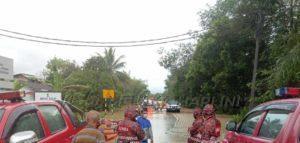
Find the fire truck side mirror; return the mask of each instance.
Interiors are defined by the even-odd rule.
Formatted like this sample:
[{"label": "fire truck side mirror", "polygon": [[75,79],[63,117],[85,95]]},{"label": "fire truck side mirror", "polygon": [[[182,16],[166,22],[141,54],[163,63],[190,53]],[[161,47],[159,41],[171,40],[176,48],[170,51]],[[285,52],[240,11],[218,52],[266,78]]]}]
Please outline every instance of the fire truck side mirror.
[{"label": "fire truck side mirror", "polygon": [[230,122],[227,122],[226,126],[226,130],[231,131],[235,131],[236,129],[237,123],[233,121],[228,121]]},{"label": "fire truck side mirror", "polygon": [[14,134],[10,137],[9,143],[36,143],[38,140],[36,133],[32,131],[21,131],[23,132],[18,132]]}]

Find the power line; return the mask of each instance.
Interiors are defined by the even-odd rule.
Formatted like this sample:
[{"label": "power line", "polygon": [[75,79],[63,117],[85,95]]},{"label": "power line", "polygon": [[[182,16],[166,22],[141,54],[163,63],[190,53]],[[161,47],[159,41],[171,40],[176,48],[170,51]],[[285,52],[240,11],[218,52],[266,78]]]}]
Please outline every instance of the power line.
[{"label": "power line", "polygon": [[[107,42],[91,41],[86,41],[74,40],[70,40],[55,38],[51,38],[47,37],[39,36],[28,34],[12,31],[4,29],[0,29],[0,31],[2,31],[18,35],[26,36],[28,37],[41,39],[45,40],[49,40],[63,42],[81,43],[90,44],[123,44],[140,43],[148,42],[159,41],[169,39],[180,37],[187,35],[197,34],[200,31],[187,32],[187,33],[175,35],[161,38],[151,39],[144,40],[130,41],[111,42]],[[3,33],[2,37],[4,35]]]},{"label": "power line", "polygon": [[0,36],[8,37],[9,38],[21,40],[33,42],[48,44],[60,45],[67,46],[85,47],[130,47],[145,46],[156,45],[170,43],[181,41],[183,41],[191,39],[196,38],[195,36],[186,38],[179,39],[173,40],[169,40],[161,42],[147,43],[138,44],[122,45],[92,45],[80,44],[76,44],[62,43],[56,42],[44,41],[31,39],[19,37],[3,34],[0,33]]}]

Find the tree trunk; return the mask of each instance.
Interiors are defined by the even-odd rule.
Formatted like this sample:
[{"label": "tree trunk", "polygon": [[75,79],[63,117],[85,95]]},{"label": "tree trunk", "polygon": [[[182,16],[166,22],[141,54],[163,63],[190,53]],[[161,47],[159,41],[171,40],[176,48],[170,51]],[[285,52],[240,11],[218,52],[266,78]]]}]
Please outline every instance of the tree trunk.
[{"label": "tree trunk", "polygon": [[254,104],[255,93],[256,85],[255,86],[256,81],[257,69],[258,61],[259,45],[259,40],[256,36],[256,41],[255,56],[254,61],[253,72],[252,76],[251,91],[250,95],[251,97],[250,108],[253,108]]},{"label": "tree trunk", "polygon": [[261,36],[263,24],[263,17],[260,11],[258,14],[258,19],[256,28],[255,37],[256,44],[255,53],[254,62],[252,78],[251,86],[250,101],[251,99],[249,107],[251,109],[254,107],[256,86],[257,67],[258,65],[258,57],[260,45]]}]

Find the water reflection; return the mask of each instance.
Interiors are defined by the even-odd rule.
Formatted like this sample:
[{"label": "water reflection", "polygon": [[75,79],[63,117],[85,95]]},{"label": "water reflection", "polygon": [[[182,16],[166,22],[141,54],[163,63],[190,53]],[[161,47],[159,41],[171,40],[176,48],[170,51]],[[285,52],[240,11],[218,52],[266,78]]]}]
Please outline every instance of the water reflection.
[{"label": "water reflection", "polygon": [[176,125],[178,124],[176,117],[176,116],[180,114],[173,113],[159,112],[155,113],[151,116],[149,118],[152,124],[153,133],[154,139],[154,143],[185,143],[186,141],[186,136],[187,132],[186,131],[187,129],[186,125],[180,126]]}]

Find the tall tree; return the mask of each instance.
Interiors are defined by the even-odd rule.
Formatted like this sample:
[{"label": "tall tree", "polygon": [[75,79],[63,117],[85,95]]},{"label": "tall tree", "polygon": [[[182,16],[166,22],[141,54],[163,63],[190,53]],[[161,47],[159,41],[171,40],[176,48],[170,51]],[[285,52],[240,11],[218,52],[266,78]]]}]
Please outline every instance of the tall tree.
[{"label": "tall tree", "polygon": [[64,84],[64,91],[66,99],[67,100],[77,105],[83,106],[84,109],[97,109],[102,110],[104,106],[104,100],[101,95],[102,95],[102,89],[106,88],[110,88],[114,89],[116,94],[115,103],[120,103],[118,104],[123,105],[122,98],[124,96],[129,96],[134,99],[138,99],[148,93],[143,91],[148,91],[147,86],[144,82],[134,79],[127,73],[123,71],[120,71],[125,64],[126,63],[121,61],[122,57],[115,58],[115,53],[114,49],[108,49],[104,52],[103,56],[99,53],[93,56],[86,60],[80,70],[74,71],[66,80]]},{"label": "tall tree", "polygon": [[[171,71],[166,82],[166,94],[173,95],[183,101],[189,101],[205,97],[213,97],[215,102],[221,102],[223,98],[228,98],[232,99],[236,96],[242,97],[239,103],[242,106],[248,105],[253,106],[258,103],[274,99],[274,89],[283,86],[299,86],[300,82],[299,65],[299,28],[296,26],[299,25],[299,1],[291,0],[230,0],[218,0],[215,5],[206,10],[199,13],[201,26],[206,31],[202,33],[196,45],[196,49],[192,54],[192,59],[187,62],[183,59],[180,59],[176,53],[167,54],[160,59],[161,65]],[[238,112],[237,108],[233,107],[229,109],[225,108],[219,108],[225,112]],[[184,63],[183,66],[177,66],[177,63]],[[222,104],[214,103],[222,106]]]},{"label": "tall tree", "polygon": [[46,68],[43,72],[44,75],[46,79],[46,82],[50,83],[56,91],[61,91],[63,87],[64,81],[71,73],[77,70],[79,70],[79,68],[74,61],[65,60],[55,57],[53,59],[49,60],[46,66]]},{"label": "tall tree", "polygon": [[103,59],[105,63],[105,68],[108,72],[112,74],[121,69],[124,68],[125,64],[126,63],[121,61],[124,57],[124,55],[122,55],[118,57],[116,57],[115,53],[115,49],[111,48],[107,49],[109,50],[105,49],[105,50]]}]

